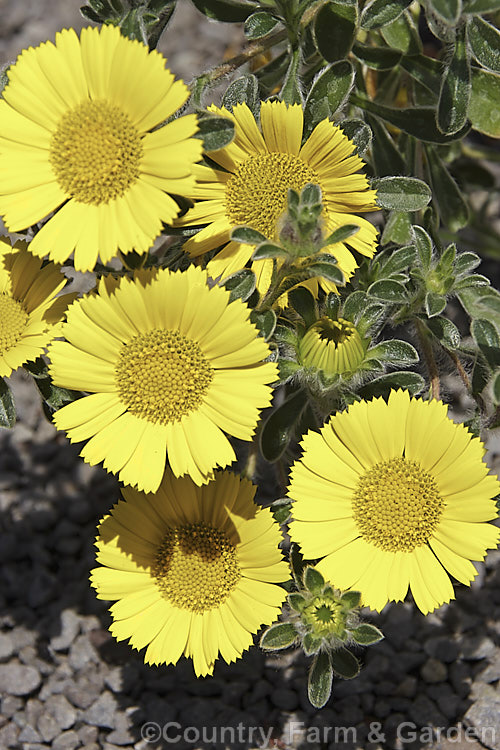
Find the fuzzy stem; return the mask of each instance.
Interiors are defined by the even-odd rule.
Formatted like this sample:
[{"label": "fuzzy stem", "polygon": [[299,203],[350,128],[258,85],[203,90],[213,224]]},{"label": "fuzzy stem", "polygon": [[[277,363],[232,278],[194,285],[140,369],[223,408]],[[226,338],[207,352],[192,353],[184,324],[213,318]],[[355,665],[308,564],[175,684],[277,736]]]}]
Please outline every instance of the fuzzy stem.
[{"label": "fuzzy stem", "polygon": [[[204,87],[212,85],[221,78],[229,74],[251,60],[253,58],[264,53],[275,45],[287,39],[289,35],[286,28],[269,35],[261,41],[257,41],[252,43],[242,52],[208,71],[195,78],[190,85],[192,91],[199,90],[200,84]],[[302,17],[300,25],[302,30],[310,23],[320,7],[325,4],[326,0],[320,0],[305,11]]]},{"label": "fuzzy stem", "polygon": [[431,383],[431,393],[433,399],[440,400],[440,383],[439,374],[433,352],[431,343],[429,339],[427,330],[420,320],[416,320],[416,326],[417,332],[422,351],[425,359]]}]

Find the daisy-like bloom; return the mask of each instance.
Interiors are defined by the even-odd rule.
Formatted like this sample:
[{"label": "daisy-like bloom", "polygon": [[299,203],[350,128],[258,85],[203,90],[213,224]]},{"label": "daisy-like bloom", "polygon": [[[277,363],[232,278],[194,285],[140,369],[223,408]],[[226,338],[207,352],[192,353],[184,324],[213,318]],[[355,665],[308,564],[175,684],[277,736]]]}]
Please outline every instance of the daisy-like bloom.
[{"label": "daisy-like bloom", "polygon": [[342,318],[334,321],[325,315],[310,327],[299,342],[298,349],[299,360],[304,367],[321,371],[330,376],[335,374],[344,375],[355,372],[365,357],[368,341],[362,339],[355,326],[349,321]]},{"label": "daisy-like bloom", "polygon": [[42,269],[42,261],[30,254],[24,241],[17,241],[13,249],[7,237],[0,237],[0,377],[5,377],[28,361],[34,360],[44,353],[46,347],[54,337],[60,335],[59,325],[68,304],[76,295],[70,294],[55,298],[65,285],[66,279],[61,273],[61,267],[49,262]]},{"label": "daisy-like bloom", "polygon": [[168,470],[160,487],[154,495],[145,495],[130,488],[123,489],[123,498],[101,522],[97,542],[99,567],[91,572],[91,581],[101,599],[116,600],[110,609],[113,619],[110,632],[119,640],[127,639],[138,651],[147,645],[145,660],[148,664],[176,663],[183,654],[192,660],[197,677],[211,674],[219,654],[228,663],[237,659],[252,643],[252,634],[275,620],[286,595],[285,590],[275,584],[286,581],[289,577],[288,567],[279,552],[280,532],[269,510],[260,508],[253,502],[255,487],[248,481],[228,472],[217,472],[215,480],[200,488],[188,477],[177,479]]},{"label": "daisy-like bloom", "polygon": [[[326,119],[318,124],[303,146],[303,112],[300,105],[287,106],[284,102],[263,102],[261,106],[260,130],[247,104],[236,104],[232,112],[211,106],[210,110],[234,121],[236,138],[227,146],[208,155],[223,170],[196,164],[197,185],[189,196],[200,201],[177,222],[179,226],[209,224],[185,243],[185,249],[193,258],[223,245],[223,249],[209,262],[208,269],[212,277],[225,277],[245,266],[256,248],[252,245],[229,241],[232,229],[241,225],[250,226],[272,240],[277,239],[279,218],[286,211],[288,190],[292,188],[299,192],[308,183],[320,184],[323,196],[325,233],[329,234],[338,227],[347,224],[357,224],[361,229],[345,242],[328,246],[328,252],[335,255],[347,280],[358,265],[348,246],[369,258],[375,253],[377,232],[368,221],[354,214],[376,210],[376,192],[370,189],[366,176],[357,173],[363,166],[362,160],[354,154],[355,146],[339,128]],[[252,263],[260,288],[266,288],[270,279],[273,261],[265,260]],[[327,290],[335,290],[333,283],[322,280],[322,286]]]},{"label": "daisy-like bloom", "polygon": [[116,26],[83,29],[80,40],[72,28],[56,34],[55,46],[50,41],[24,51],[7,73],[9,80],[0,103],[0,210],[10,231],[19,231],[44,219],[52,212],[56,212],[43,226],[31,243],[31,252],[63,263],[74,250],[75,269],[92,270],[99,255],[104,264],[120,251],[146,252],[162,229],[162,222],[171,223],[180,210],[168,193],[185,194],[193,189],[192,164],[200,159],[202,143],[191,137],[198,129],[195,114],[181,117],[152,132],[155,127],[175,113],[188,98],[188,88],[165,69],[164,58],[141,43],[123,37]]},{"label": "daisy-like bloom", "polygon": [[236,458],[233,449],[224,432],[246,441],[251,439],[259,417],[259,410],[270,405],[271,389],[267,384],[277,380],[277,365],[263,361],[271,352],[249,319],[250,309],[239,300],[229,303],[229,292],[221,287],[208,287],[206,271],[192,266],[185,272],[172,272],[163,268],[156,273],[142,272],[133,280],[125,278],[118,282],[108,278],[101,281],[98,294],[91,294],[75,302],[69,309],[62,331],[67,341],[55,341],[49,349],[50,371],[54,384],[91,393],[55,412],[54,421],[58,429],[66,430],[72,443],[88,440],[80,454],[91,466],[104,460],[104,469],[119,475],[120,480],[147,492],[156,492],[164,473],[167,451],[169,463],[176,477],[188,473],[198,485],[208,481],[217,465],[224,468]]},{"label": "daisy-like bloom", "polygon": [[289,493],[294,502],[290,536],[299,543],[306,558],[324,558],[315,566],[340,589],[354,588],[362,593],[363,603],[380,611],[389,600],[403,601],[410,586],[416,605],[425,614],[455,597],[449,574],[468,586],[477,573],[471,561],[483,560],[487,549],[497,547],[500,529],[487,522],[498,516],[494,499],[500,488],[499,483],[483,461],[484,445],[463,426],[453,423],[447,416],[447,407],[441,402],[410,398],[407,391],[391,391],[387,404],[382,398],[354,403],[347,411],[335,415],[318,433],[309,431],[302,443],[303,457],[293,467]]}]

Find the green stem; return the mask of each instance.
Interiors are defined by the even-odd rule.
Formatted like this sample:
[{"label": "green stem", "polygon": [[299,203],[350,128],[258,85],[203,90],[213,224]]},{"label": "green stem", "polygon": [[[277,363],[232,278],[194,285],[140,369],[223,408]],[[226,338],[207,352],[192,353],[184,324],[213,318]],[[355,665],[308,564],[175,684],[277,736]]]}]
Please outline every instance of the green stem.
[{"label": "green stem", "polygon": [[[261,40],[253,42],[241,53],[215,67],[211,70],[196,77],[190,85],[191,91],[199,91],[207,86],[212,86],[220,79],[226,76],[248,62],[253,58],[268,51],[275,45],[290,38],[287,28],[276,31]],[[328,0],[319,0],[315,3],[304,12],[300,25],[301,30],[305,29],[321,6],[325,4]]]},{"label": "green stem", "polygon": [[431,394],[433,399],[440,400],[440,385],[439,372],[437,368],[431,343],[427,329],[421,321],[417,319],[415,322],[418,336],[422,351],[426,362],[431,384]]}]

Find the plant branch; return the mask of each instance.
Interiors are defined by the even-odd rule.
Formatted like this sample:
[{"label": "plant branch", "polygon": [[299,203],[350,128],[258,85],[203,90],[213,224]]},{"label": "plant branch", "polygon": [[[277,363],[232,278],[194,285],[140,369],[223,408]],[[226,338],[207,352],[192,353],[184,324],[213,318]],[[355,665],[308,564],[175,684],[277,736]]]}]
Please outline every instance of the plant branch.
[{"label": "plant branch", "polygon": [[422,322],[417,319],[416,324],[417,334],[426,363],[431,383],[431,394],[433,399],[440,400],[440,386],[439,371],[438,371],[432,348],[432,343],[430,342],[427,330]]}]

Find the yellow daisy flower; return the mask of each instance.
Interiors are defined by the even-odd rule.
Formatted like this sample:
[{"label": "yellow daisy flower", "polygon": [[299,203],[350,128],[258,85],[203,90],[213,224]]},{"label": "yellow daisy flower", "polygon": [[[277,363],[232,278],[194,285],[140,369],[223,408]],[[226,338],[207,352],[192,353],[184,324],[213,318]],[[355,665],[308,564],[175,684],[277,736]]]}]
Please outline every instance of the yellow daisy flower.
[{"label": "yellow daisy flower", "polygon": [[485,446],[462,425],[453,423],[447,416],[447,406],[440,402],[410,398],[407,391],[391,391],[387,404],[382,398],[354,403],[347,411],[335,415],[318,433],[309,431],[302,443],[303,457],[293,466],[289,493],[294,502],[290,536],[301,545],[305,558],[324,558],[315,566],[340,589],[352,588],[361,591],[364,604],[380,611],[389,600],[403,601],[410,586],[416,605],[426,614],[455,597],[449,574],[468,586],[477,573],[471,561],[483,560],[487,549],[497,547],[500,530],[487,522],[498,516],[494,499],[500,488],[499,483],[482,460]]},{"label": "yellow daisy flower", "polygon": [[[247,264],[256,248],[252,245],[229,241],[232,228],[245,224],[260,232],[270,240],[277,239],[279,218],[286,210],[289,187],[299,191],[308,183],[317,183],[321,186],[325,210],[324,220],[326,235],[345,224],[358,224],[361,230],[348,240],[328,247],[328,252],[334,254],[347,280],[358,266],[348,246],[370,258],[376,250],[376,229],[366,220],[354,214],[376,210],[376,191],[369,189],[367,178],[362,174],[356,174],[363,166],[362,160],[354,154],[355,146],[339,128],[326,119],[319,123],[303,145],[303,112],[300,105],[288,106],[281,101],[261,103],[260,130],[247,104],[235,105],[233,112],[211,106],[210,110],[233,120],[235,127],[235,138],[227,147],[209,154],[210,159],[223,169],[218,169],[196,164],[195,171],[197,185],[189,196],[200,201],[176,223],[180,226],[209,224],[185,243],[185,249],[193,258],[223,245],[223,249],[209,262],[208,269],[211,276],[224,278]],[[273,261],[265,260],[252,263],[261,289],[269,284]],[[326,290],[334,289],[333,283],[322,280],[322,285]]]},{"label": "yellow daisy flower", "polygon": [[150,664],[175,664],[183,654],[191,659],[197,676],[211,675],[219,653],[227,663],[237,660],[253,641],[252,634],[276,619],[286,595],[285,590],[275,584],[289,579],[289,571],[279,552],[280,532],[269,510],[260,508],[253,502],[255,487],[248,481],[228,472],[217,472],[215,480],[200,489],[189,478],[175,479],[169,470],[155,495],[145,495],[129,488],[123,490],[123,498],[101,522],[99,528],[97,561],[101,566],[91,572],[91,581],[101,599],[118,600],[110,608],[113,619],[110,632],[119,640],[127,639],[138,651],[147,645],[145,661]]},{"label": "yellow daisy flower", "polygon": [[54,342],[49,350],[51,376],[56,385],[92,393],[54,413],[54,421],[58,429],[66,430],[72,443],[88,440],[80,454],[91,466],[104,460],[104,469],[119,475],[120,480],[147,492],[156,491],[164,473],[167,451],[169,463],[176,477],[188,473],[197,484],[208,482],[216,466],[227,467],[236,457],[225,433],[247,441],[252,437],[261,409],[270,405],[271,389],[267,384],[277,379],[276,364],[262,362],[271,352],[249,319],[250,309],[239,300],[229,303],[229,292],[221,287],[208,287],[206,271],[192,266],[185,272],[173,272],[163,269],[154,274],[144,272],[133,280],[125,278],[118,282],[108,278],[101,281],[98,295],[91,294],[75,302],[69,309],[63,334],[67,340]]},{"label": "yellow daisy flower", "polygon": [[298,357],[300,362],[304,367],[321,371],[329,376],[337,374],[347,376],[355,372],[365,357],[368,344],[368,340],[363,340],[356,328],[351,322],[342,318],[333,320],[324,315],[307,330],[298,345]]},{"label": "yellow daisy flower", "polygon": [[66,284],[66,278],[62,275],[60,266],[49,263],[42,268],[42,260],[31,255],[25,242],[17,241],[13,249],[7,237],[0,237],[0,377],[9,376],[12,371],[42,355],[46,347],[54,337],[59,335],[59,324],[69,302],[74,299],[75,294],[56,296]]},{"label": "yellow daisy flower", "polygon": [[188,88],[164,67],[164,58],[141,43],[123,37],[116,26],[83,29],[80,40],[73,29],[59,31],[54,44],[47,42],[24,51],[7,73],[9,80],[0,103],[0,211],[9,230],[18,231],[35,224],[56,211],[36,235],[31,244],[31,252],[63,263],[74,250],[75,269],[92,270],[99,254],[104,264],[120,251],[146,252],[162,229],[162,222],[171,223],[180,210],[168,193],[183,194],[193,190],[192,164],[201,157],[202,142],[191,137],[197,130],[196,115],[190,115],[177,119],[151,132],[157,126],[176,112],[188,98]]}]

